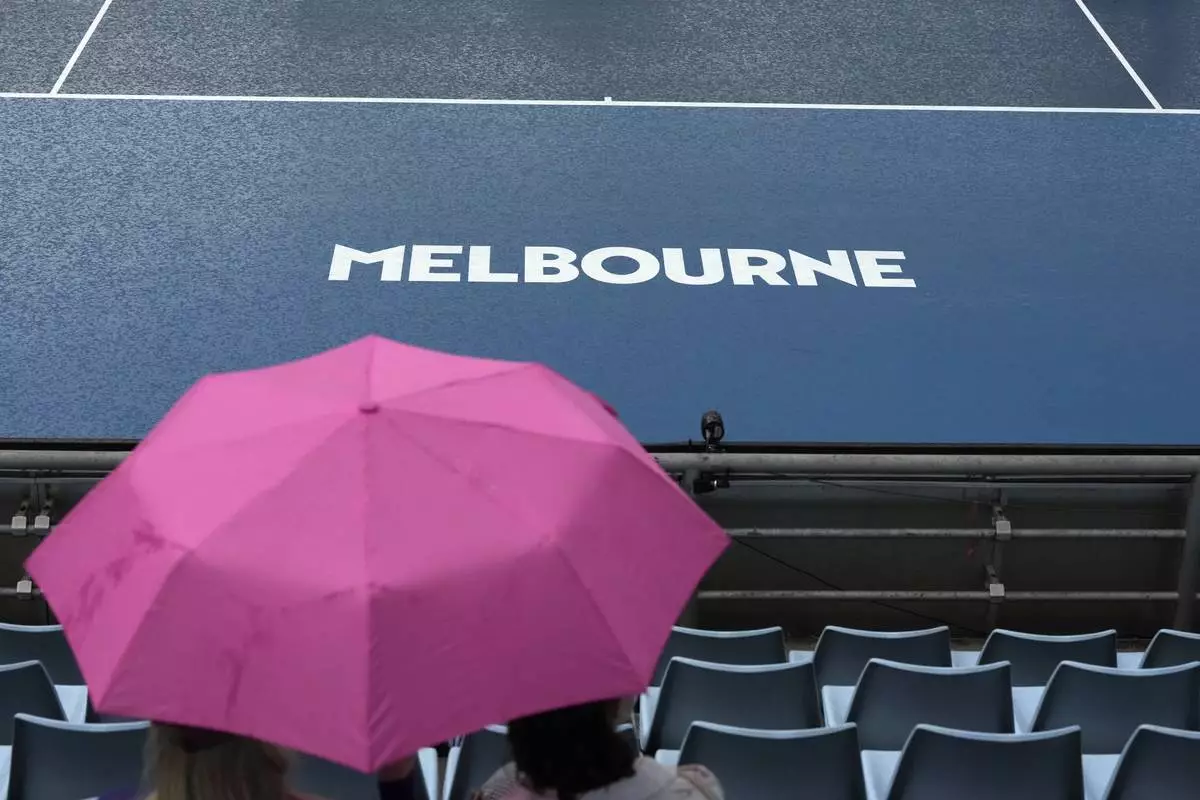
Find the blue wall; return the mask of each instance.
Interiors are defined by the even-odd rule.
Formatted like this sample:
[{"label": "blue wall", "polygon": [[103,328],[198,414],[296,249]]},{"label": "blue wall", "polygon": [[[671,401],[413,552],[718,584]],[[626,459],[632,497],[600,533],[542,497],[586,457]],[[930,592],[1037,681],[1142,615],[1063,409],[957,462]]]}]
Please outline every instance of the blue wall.
[{"label": "blue wall", "polygon": [[[257,103],[9,100],[0,107],[0,437],[134,437],[143,434],[189,384],[206,371],[252,367],[303,355],[373,332],[423,345],[489,356],[545,361],[608,399],[644,441],[696,437],[700,412],[714,406],[725,414],[730,438],[810,441],[1200,444],[1196,342],[1200,327],[1200,117],[1128,115]],[[584,279],[561,285],[380,282],[378,268],[357,267],[348,282],[327,281],[333,246],[338,243],[368,251],[404,244],[492,245],[497,269],[516,266],[526,245],[560,245],[582,252],[602,246],[793,249],[818,257],[828,250],[901,250],[915,289],[865,289],[827,280],[817,288],[651,283],[616,287]]]}]

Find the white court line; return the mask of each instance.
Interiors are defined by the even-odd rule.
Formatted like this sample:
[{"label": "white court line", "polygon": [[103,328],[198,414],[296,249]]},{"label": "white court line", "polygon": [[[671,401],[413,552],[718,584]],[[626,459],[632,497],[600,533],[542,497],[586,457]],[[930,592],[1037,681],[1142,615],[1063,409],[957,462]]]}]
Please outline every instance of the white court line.
[{"label": "white court line", "polygon": [[229,103],[274,103],[477,106],[645,108],[674,109],[755,109],[857,111],[1011,113],[1037,114],[1042,113],[1137,115],[1200,115],[1200,109],[1159,108],[1060,107],[1034,106],[906,105],[804,103],[669,101],[603,100],[568,100],[357,97],[232,95],[121,94],[0,92],[0,99],[18,99],[80,101],[163,101]]},{"label": "white court line", "polygon": [[113,0],[105,0],[79,43],[50,91],[50,95],[58,95],[61,88],[101,21]]},{"label": "white court line", "polygon": [[1083,0],[1075,0],[1077,6],[1083,13],[1100,36],[1150,103],[1154,109],[1161,110],[1162,106],[1107,33],[1092,13]]}]

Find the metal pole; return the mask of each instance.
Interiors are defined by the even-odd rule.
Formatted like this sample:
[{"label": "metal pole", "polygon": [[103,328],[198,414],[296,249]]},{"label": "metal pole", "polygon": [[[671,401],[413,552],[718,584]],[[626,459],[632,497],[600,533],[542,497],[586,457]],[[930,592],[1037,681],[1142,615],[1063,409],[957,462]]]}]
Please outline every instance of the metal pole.
[{"label": "metal pole", "polygon": [[[992,528],[865,528],[731,528],[726,531],[731,536],[737,538],[828,539],[989,539],[995,537],[996,531]],[[1182,539],[1186,535],[1184,529],[1013,529],[1011,536],[1015,539]]]},{"label": "metal pole", "polygon": [[[698,592],[693,592],[677,619],[677,624],[684,627],[695,628],[700,627],[699,616],[699,602]],[[684,472],[682,486],[685,492],[695,501],[694,485],[699,476],[695,470]]]},{"label": "metal pole", "polygon": [[[659,453],[654,456],[667,471],[679,474],[693,468],[697,471],[810,475],[860,474],[893,475],[949,474],[968,475],[1022,474],[1035,475],[1093,475],[1170,476],[1187,477],[1200,473],[1200,455],[1143,455],[1121,454],[1024,455],[948,453],[938,454],[801,453],[787,454],[737,453]],[[113,469],[127,456],[127,451],[0,450],[0,470],[31,471],[76,471],[101,472]]]},{"label": "metal pole", "polygon": [[34,597],[42,597],[42,592],[38,589],[34,589],[29,593],[22,593],[13,587],[0,587],[0,597],[9,598],[17,597],[27,599]]},{"label": "metal pole", "polygon": [[1029,455],[821,453],[813,454],[695,453],[658,453],[654,456],[667,472],[680,473],[692,469],[708,472],[814,475],[853,474],[893,475],[940,474],[992,475],[999,474],[1128,475],[1134,476],[1165,475],[1184,477],[1200,473],[1200,455]]},{"label": "metal pole", "polygon": [[1194,598],[1200,585],[1200,473],[1192,481],[1185,524],[1186,535],[1181,556],[1178,580],[1178,594],[1181,599],[1176,609],[1173,626],[1176,630],[1191,631],[1194,625],[1195,602],[1189,602],[1187,598]]},{"label": "metal pole", "polygon": [[52,450],[43,451],[31,450],[0,450],[0,470],[39,471],[77,471],[100,472],[110,471],[120,464],[129,453],[126,451],[86,451]]},{"label": "metal pole", "polygon": [[[937,602],[990,601],[990,594],[985,591],[858,590],[765,590],[725,591],[701,591],[698,595],[700,601],[770,600],[869,601],[906,601]],[[1179,599],[1178,593],[1169,591],[1147,592],[1103,591],[1017,591],[1005,593],[1004,602],[1049,602],[1062,601],[1085,602],[1173,602]]]}]

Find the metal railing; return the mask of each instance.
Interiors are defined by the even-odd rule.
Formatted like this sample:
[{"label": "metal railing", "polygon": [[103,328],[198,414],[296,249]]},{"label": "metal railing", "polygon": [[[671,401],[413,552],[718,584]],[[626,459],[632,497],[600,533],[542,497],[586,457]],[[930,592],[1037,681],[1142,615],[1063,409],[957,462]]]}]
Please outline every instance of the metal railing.
[{"label": "metal railing", "polygon": [[[655,457],[666,472],[681,475],[701,473],[734,477],[767,476],[884,476],[903,479],[915,476],[963,476],[970,479],[1015,476],[1066,476],[1078,478],[1170,477],[1190,482],[1190,498],[1184,528],[1057,529],[937,528],[897,527],[865,528],[732,528],[729,533],[736,538],[860,540],[885,539],[993,539],[999,544],[1011,540],[1181,540],[1183,544],[1176,591],[1004,591],[999,578],[977,591],[863,590],[799,590],[701,591],[699,601],[780,600],[846,601],[922,601],[1037,602],[1041,601],[1176,602],[1175,628],[1192,629],[1200,581],[1200,454],[1180,454],[1076,452],[1059,454],[943,452],[690,452],[656,452]],[[0,450],[0,470],[44,474],[47,480],[69,473],[103,474],[117,467],[127,455],[126,450]],[[17,590],[0,587],[0,596],[18,596]],[[0,533],[22,533],[0,527]]]}]

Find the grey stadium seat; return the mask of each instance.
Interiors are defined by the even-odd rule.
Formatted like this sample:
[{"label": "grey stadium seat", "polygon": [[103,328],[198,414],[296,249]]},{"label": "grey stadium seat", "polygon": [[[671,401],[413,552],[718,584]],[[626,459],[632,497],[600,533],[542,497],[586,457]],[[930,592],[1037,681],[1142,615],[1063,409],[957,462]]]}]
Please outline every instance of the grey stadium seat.
[{"label": "grey stadium seat", "polygon": [[504,726],[492,726],[465,736],[456,753],[454,766],[447,764],[445,800],[465,800],[489,778],[510,760],[510,751]]},{"label": "grey stadium seat", "polygon": [[1200,795],[1200,733],[1146,725],[1139,727],[1130,739],[1120,758],[1104,800],[1193,800]]},{"label": "grey stadium seat", "polygon": [[1060,663],[1066,661],[1108,667],[1117,667],[1116,631],[1111,630],[1088,634],[1069,636],[1037,635],[998,629],[989,634],[980,654],[979,664],[1007,661],[1011,664],[1013,687],[1045,686]]},{"label": "grey stadium seat", "polygon": [[138,785],[142,777],[143,756],[149,724],[145,722],[99,725],[78,724],[17,714],[14,721],[13,745],[8,794],[8,800],[79,800]]},{"label": "grey stadium seat", "polygon": [[65,721],[65,716],[55,688],[42,665],[36,661],[28,661],[23,663],[0,666],[0,745],[11,745],[14,726],[13,719],[15,715],[21,713],[52,720]]},{"label": "grey stadium seat", "polygon": [[1180,665],[1195,661],[1200,661],[1200,634],[1165,629],[1158,631],[1145,652],[1140,668],[1157,668]]},{"label": "grey stadium seat", "polygon": [[60,625],[40,626],[28,626],[0,623],[0,664],[10,664],[28,661],[40,661],[54,683],[61,685],[83,685],[85,682]]},{"label": "grey stadium seat", "polygon": [[833,800],[865,800],[866,794],[854,725],[806,730],[766,731],[696,722],[692,724],[684,740],[679,759],[679,764],[704,764],[719,778],[726,795],[731,798],[751,798],[755,800],[792,800],[799,796]]},{"label": "grey stadium seat", "polygon": [[621,737],[625,740],[631,751],[636,756],[641,756],[640,746],[636,732],[632,724],[625,723],[617,726],[617,731]]},{"label": "grey stadium seat", "polygon": [[1034,734],[991,734],[957,731],[922,724],[913,733],[903,750],[887,800],[1084,800],[1084,789],[1079,728],[1073,728]]},{"label": "grey stadium seat", "polygon": [[783,730],[819,727],[822,723],[813,665],[808,663],[760,665],[718,665],[675,657],[668,668],[649,730],[646,752],[652,754],[660,748],[679,749],[691,722],[702,721],[749,728]]},{"label": "grey stadium seat", "polygon": [[949,628],[944,626],[925,630],[896,632],[876,632],[829,626],[822,631],[813,655],[818,686],[836,685],[855,686],[869,659],[876,658],[905,663],[948,668],[952,665]]},{"label": "grey stadium seat", "polygon": [[1119,754],[1132,734],[1140,725],[1150,724],[1185,730],[1196,730],[1200,725],[1200,663],[1159,669],[1125,670],[1064,662],[1053,675],[1034,719],[1032,730],[1043,731],[1077,724],[1082,730],[1082,745],[1084,754]]},{"label": "grey stadium seat", "polygon": [[858,737],[863,750],[900,751],[918,724],[925,723],[947,728],[990,733],[1013,733],[1013,706],[1008,664],[1002,663],[979,667],[947,668],[926,667],[872,659],[865,668],[854,694],[847,721],[858,725]]},{"label": "grey stadium seat", "polygon": [[658,662],[650,685],[657,686],[661,684],[671,658],[678,657],[723,664],[759,664],[780,663],[788,661],[783,631],[781,627],[742,631],[712,631],[678,627],[673,628]]}]

